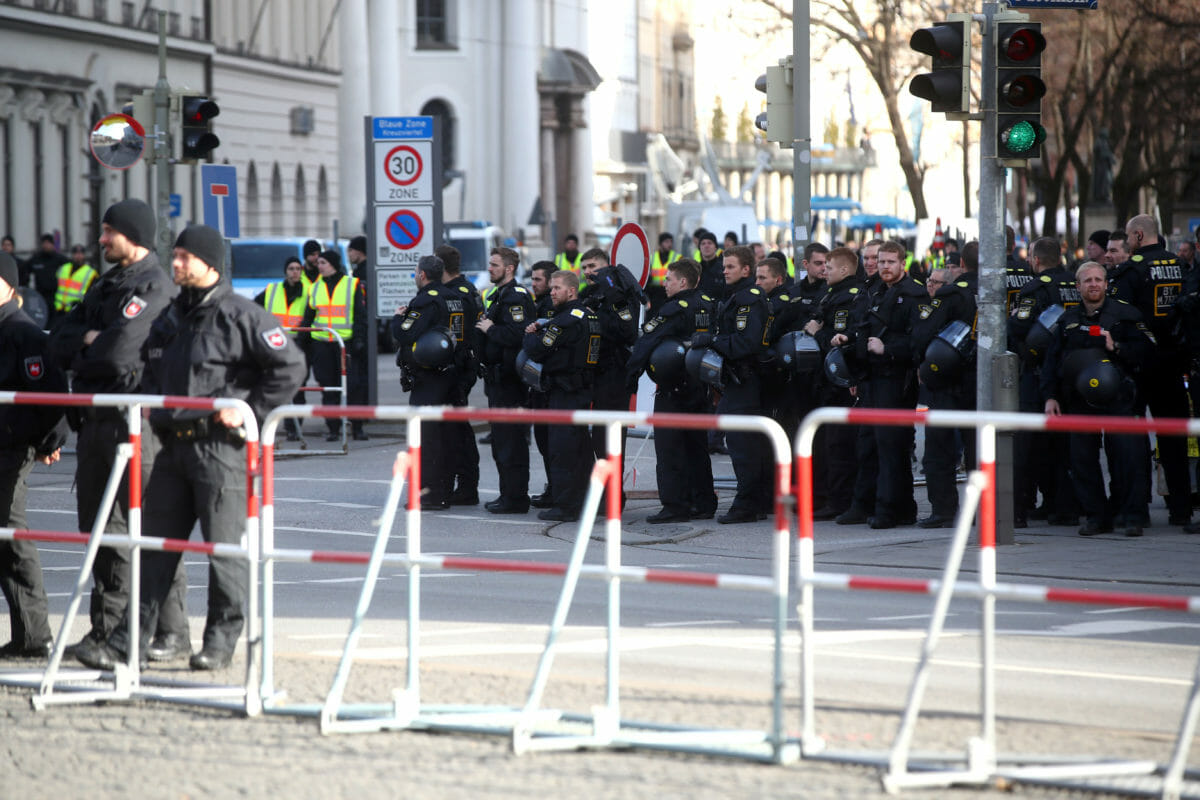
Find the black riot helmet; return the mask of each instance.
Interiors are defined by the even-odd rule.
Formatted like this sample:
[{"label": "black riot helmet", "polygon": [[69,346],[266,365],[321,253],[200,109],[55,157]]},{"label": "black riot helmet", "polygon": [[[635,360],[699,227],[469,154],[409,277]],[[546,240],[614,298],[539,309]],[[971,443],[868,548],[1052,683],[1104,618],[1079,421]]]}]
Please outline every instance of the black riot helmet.
[{"label": "black riot helmet", "polygon": [[525,384],[536,391],[544,392],[547,388],[542,364],[532,360],[524,350],[520,350],[515,357],[515,370]]},{"label": "black riot helmet", "polygon": [[851,368],[845,353],[845,347],[832,347],[826,355],[824,361],[824,371],[826,377],[832,385],[843,388],[847,388],[861,380],[862,376],[859,372]]},{"label": "black riot helmet", "polygon": [[1048,307],[1041,312],[1027,334],[1025,341],[1025,352],[1027,357],[1035,363],[1040,362],[1044,357],[1057,333],[1059,322],[1065,311],[1065,307],[1056,304]]},{"label": "black riot helmet", "polygon": [[934,390],[944,388],[961,375],[969,363],[974,351],[974,344],[971,338],[971,326],[962,321],[956,320],[947,324],[928,345],[919,373],[923,384]]},{"label": "black riot helmet", "polygon": [[1093,409],[1104,411],[1110,410],[1120,393],[1124,378],[1119,368],[1109,358],[1102,358],[1082,368],[1075,377],[1074,387],[1079,396]]},{"label": "black riot helmet", "polygon": [[664,388],[674,388],[683,382],[687,374],[686,365],[686,350],[681,341],[675,338],[668,337],[658,344],[651,353],[647,369],[647,373],[656,384]]},{"label": "black riot helmet", "polygon": [[797,373],[811,373],[821,367],[822,361],[819,344],[813,337],[801,330],[787,332],[772,346],[776,358],[786,371]]},{"label": "black riot helmet", "polygon": [[453,359],[456,342],[452,333],[447,328],[436,328],[422,334],[412,346],[412,360],[417,366],[428,369],[440,369],[450,365]]},{"label": "black riot helmet", "polygon": [[688,374],[700,381],[719,389],[723,387],[722,376],[724,358],[713,349],[705,347],[694,347],[689,349],[685,357],[685,364]]}]

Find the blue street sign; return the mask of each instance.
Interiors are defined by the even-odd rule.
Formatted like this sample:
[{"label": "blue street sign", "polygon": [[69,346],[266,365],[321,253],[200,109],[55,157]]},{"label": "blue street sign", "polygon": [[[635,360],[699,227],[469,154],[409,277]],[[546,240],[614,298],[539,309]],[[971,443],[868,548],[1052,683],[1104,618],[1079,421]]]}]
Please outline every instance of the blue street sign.
[{"label": "blue street sign", "polygon": [[1007,5],[1012,8],[1059,8],[1096,10],[1098,6],[1098,0],[1007,0]]},{"label": "blue street sign", "polygon": [[240,236],[236,167],[228,165],[201,164],[201,173],[203,208],[203,223],[217,229],[227,238],[236,238]]},{"label": "blue street sign", "polygon": [[177,218],[181,216],[181,212],[182,198],[180,194],[174,193],[169,195],[169,217],[173,218]]},{"label": "blue street sign", "polygon": [[432,139],[433,133],[433,118],[429,116],[419,116],[415,117],[373,117],[373,137],[377,140],[404,139]]}]

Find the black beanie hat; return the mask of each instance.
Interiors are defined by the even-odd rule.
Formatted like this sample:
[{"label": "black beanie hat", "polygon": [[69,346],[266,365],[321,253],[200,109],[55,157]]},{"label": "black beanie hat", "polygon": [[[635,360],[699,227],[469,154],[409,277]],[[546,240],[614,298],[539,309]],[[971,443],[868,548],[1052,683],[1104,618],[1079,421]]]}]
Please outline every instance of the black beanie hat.
[{"label": "black beanie hat", "polygon": [[306,259],[312,253],[321,253],[321,244],[315,240],[310,239],[304,243],[302,250],[303,255]]},{"label": "black beanie hat", "polygon": [[365,236],[361,235],[351,238],[348,244],[348,249],[353,249],[365,254],[367,251],[367,240]]},{"label": "black beanie hat", "polygon": [[174,246],[185,250],[201,260],[217,272],[223,272],[225,252],[225,242],[220,232],[208,225],[190,225],[179,234]]},{"label": "black beanie hat", "polygon": [[331,249],[320,252],[320,258],[322,258],[328,262],[339,272],[343,272],[340,253],[337,250]]},{"label": "black beanie hat", "polygon": [[1107,247],[1110,232],[1106,230],[1100,229],[1093,232],[1089,237],[1089,241],[1095,243],[1103,249]]},{"label": "black beanie hat", "polygon": [[715,235],[711,232],[706,230],[699,235],[699,242],[709,241],[715,244],[717,243],[717,239]]},{"label": "black beanie hat", "polygon": [[127,199],[108,207],[101,221],[122,234],[134,244],[146,247],[153,247],[157,224],[155,213],[144,201],[137,199]]},{"label": "black beanie hat", "polygon": [[16,261],[6,252],[0,250],[0,280],[3,280],[10,287],[15,290],[19,288],[19,273]]}]

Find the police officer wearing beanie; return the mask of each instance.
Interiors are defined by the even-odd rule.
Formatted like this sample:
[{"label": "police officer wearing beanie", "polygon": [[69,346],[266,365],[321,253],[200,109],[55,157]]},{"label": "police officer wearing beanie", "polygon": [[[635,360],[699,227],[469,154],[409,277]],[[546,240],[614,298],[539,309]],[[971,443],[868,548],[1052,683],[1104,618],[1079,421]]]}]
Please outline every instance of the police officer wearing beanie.
[{"label": "police officer wearing beanie", "polygon": [[[391,322],[391,332],[398,345],[397,361],[411,381],[410,406],[452,405],[459,375],[454,362],[454,348],[444,341],[445,353],[433,348],[430,343],[438,341],[439,334],[449,334],[453,339],[455,330],[461,335],[463,323],[463,301],[449,292],[443,284],[444,264],[438,256],[424,256],[419,260],[416,271],[417,294],[407,305],[399,307]],[[453,489],[452,453],[446,432],[447,422],[421,420],[421,506],[423,510],[443,510],[450,507],[449,499]]]},{"label": "police officer wearing beanie", "polygon": [[[1107,274],[1103,265],[1086,261],[1075,273],[1082,304],[1068,309],[1059,321],[1057,334],[1051,341],[1041,377],[1046,414],[1101,414],[1126,417],[1134,415],[1137,391],[1130,376],[1154,358],[1155,337],[1134,305],[1106,296]],[[1144,447],[1144,435],[1102,434],[1111,462],[1121,466],[1111,474],[1112,496],[1107,498],[1098,459],[1102,433],[1070,433],[1070,473],[1077,497],[1087,520],[1078,533],[1086,537],[1112,531],[1115,526],[1131,537],[1141,536],[1147,513],[1147,499],[1144,489],[1148,477],[1149,459]],[[1102,372],[1089,372],[1101,363]],[[1112,391],[1096,394],[1107,387]]]},{"label": "police officer wearing beanie", "polygon": [[[455,362],[457,381],[450,403],[456,406],[469,406],[469,395],[478,378],[479,362],[479,337],[475,326],[483,316],[484,306],[480,293],[471,281],[461,274],[461,253],[452,245],[442,245],[435,249],[435,254],[444,264],[443,283],[447,292],[462,303],[461,317],[455,317],[454,335],[456,339]],[[478,506],[479,453],[475,435],[469,421],[445,423],[445,434],[452,464],[450,468],[451,478],[456,484],[449,498],[450,505]]]},{"label": "police officer wearing beanie", "polygon": [[[73,373],[72,391],[80,393],[139,393],[144,370],[142,346],[155,318],[169,305],[177,290],[160,265],[153,247],[157,223],[153,210],[142,200],[128,199],[110,206],[104,214],[99,242],[105,259],[113,266],[94,282],[84,298],[56,325],[48,346],[56,364]],[[119,445],[129,440],[124,410],[117,408],[83,408],[66,412],[77,436],[76,495],[79,531],[92,532]],[[92,568],[93,586],[90,604],[91,628],[84,641],[103,642],[116,627],[128,603],[129,551],[100,548]],[[169,660],[189,653],[185,599],[186,579],[182,569],[178,571],[149,656],[156,660]],[[104,533],[127,534],[128,482],[123,476]],[[146,485],[158,446],[153,436],[141,437],[142,486]]]},{"label": "police officer wearing beanie", "polygon": [[[554,315],[543,324],[540,320],[531,321],[524,331],[523,350],[530,360],[542,364],[549,408],[557,410],[579,410],[588,408],[591,401],[592,374],[599,360],[601,323],[594,312],[580,300],[578,295],[579,275],[571,271],[557,270],[551,278],[550,293],[554,303]],[[591,455],[587,429],[577,425],[550,425],[548,437],[552,507],[539,512],[538,518],[545,521],[567,522],[577,520],[582,509],[593,459]]]},{"label": "police officer wearing beanie", "polygon": [[[1029,251],[1034,278],[1021,289],[1016,305],[1008,319],[1008,347],[1021,357],[1019,377],[1019,411],[1043,414],[1045,401],[1040,388],[1040,375],[1048,344],[1038,340],[1046,334],[1042,329],[1031,339],[1041,313],[1055,305],[1064,309],[1079,305],[1080,299],[1073,274],[1062,267],[1060,247],[1055,238],[1043,237],[1033,241]],[[1014,436],[1014,526],[1020,528],[1026,527],[1035,505],[1037,488],[1041,487],[1045,517],[1051,525],[1077,525],[1078,511],[1073,488],[1068,475],[1068,441],[1066,435],[1058,433],[1019,431]]]},{"label": "police officer wearing beanie", "polygon": [[[367,401],[365,361],[367,356],[368,316],[364,284],[356,278],[346,275],[338,250],[325,250],[316,259],[321,278],[313,285],[301,327],[330,327],[339,334],[345,347],[347,360],[347,403],[354,405],[365,405]],[[321,386],[328,387],[341,385],[341,349],[333,335],[327,331],[302,332],[298,339],[302,347],[306,346],[311,355],[313,375]],[[340,437],[340,424],[336,418],[328,418],[326,441],[337,441]],[[367,440],[361,418],[351,421],[354,440]],[[335,405],[342,399],[337,391],[322,392],[322,404]]]},{"label": "police officer wearing beanie", "polygon": [[[289,401],[304,376],[304,356],[271,314],[233,291],[230,281],[223,279],[225,243],[219,231],[204,225],[190,225],[175,241],[171,272],[180,293],[155,321],[142,349],[146,367],[142,390],[148,393],[210,398],[237,398],[247,402],[260,424],[270,410]],[[145,518],[147,529],[167,538],[186,540],[197,522],[207,543],[239,543],[245,533],[246,503],[245,421],[238,410],[152,409],[148,423],[163,447],[154,463],[146,489]],[[247,565],[244,559],[210,556],[208,611],[201,650],[189,659],[192,670],[215,670],[228,666],[244,625],[248,587]],[[180,552],[148,551],[142,553],[140,627],[143,645],[160,612],[181,557]],[[129,643],[128,615],[104,643],[81,645],[75,655],[84,665],[108,670],[125,657]]]},{"label": "police officer wearing beanie", "polygon": [[[654,432],[657,486],[662,509],[646,519],[649,524],[658,524],[713,518],[717,505],[705,431],[658,427]],[[669,263],[663,286],[668,301],[642,326],[642,335],[635,344],[627,368],[627,388],[634,392],[640,374],[652,367],[651,358],[659,344],[673,339],[683,343],[690,342],[696,333],[708,333],[713,323],[715,302],[698,287],[700,268],[694,260],[683,258]],[[708,413],[711,407],[704,385],[685,372],[676,383],[656,377],[654,412],[659,413]]]},{"label": "police officer wearing beanie", "polygon": [[[12,404],[0,406],[0,526],[26,529],[27,478],[36,461],[48,465],[57,462],[68,431],[61,408]],[[15,291],[20,279],[17,264],[8,253],[0,252],[0,389],[11,391],[66,393],[68,384],[61,370],[47,357],[47,335],[21,310],[21,302]],[[0,541],[0,587],[7,602],[11,626],[11,640],[0,648],[0,658],[45,658],[50,652],[53,639],[47,616],[47,604],[37,546],[33,541]]]}]

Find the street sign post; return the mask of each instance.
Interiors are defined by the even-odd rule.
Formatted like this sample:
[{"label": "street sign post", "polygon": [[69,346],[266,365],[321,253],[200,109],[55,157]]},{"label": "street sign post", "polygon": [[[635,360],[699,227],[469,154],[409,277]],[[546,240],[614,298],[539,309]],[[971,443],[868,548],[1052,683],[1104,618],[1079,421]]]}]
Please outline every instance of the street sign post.
[{"label": "street sign post", "polygon": [[202,164],[200,168],[202,189],[202,215],[203,223],[219,230],[226,239],[239,238],[240,232],[236,167],[228,165]]}]

